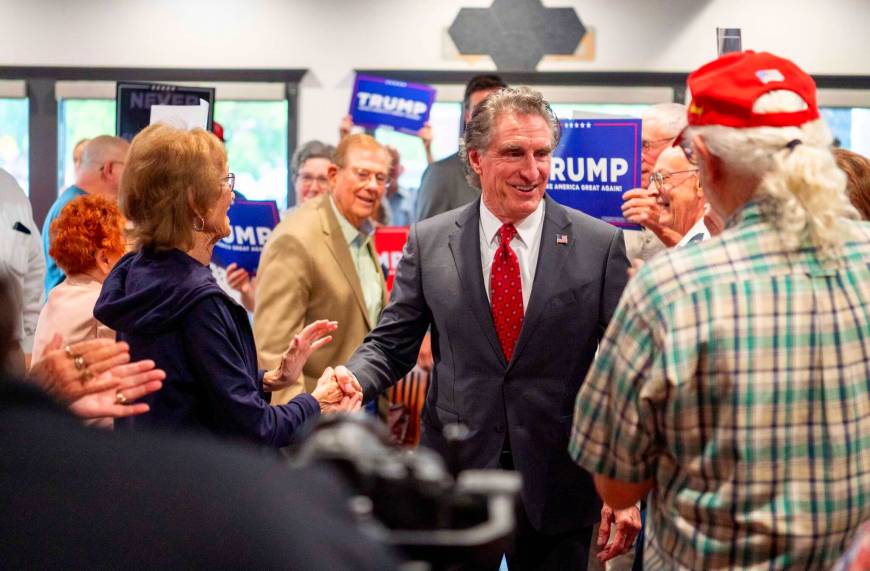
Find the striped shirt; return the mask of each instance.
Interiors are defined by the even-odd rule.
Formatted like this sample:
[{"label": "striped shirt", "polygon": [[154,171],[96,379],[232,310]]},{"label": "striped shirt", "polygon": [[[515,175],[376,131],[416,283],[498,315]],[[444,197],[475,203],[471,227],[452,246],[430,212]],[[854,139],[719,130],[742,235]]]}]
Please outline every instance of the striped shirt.
[{"label": "striped shirt", "polygon": [[621,481],[640,482],[654,477],[647,522],[644,569],[826,569],[833,565],[863,521],[870,519],[870,265],[870,223],[843,221],[855,234],[834,260],[820,257],[812,247],[786,251],[776,230],[762,219],[758,205],[749,203],[721,236],[661,255],[642,268],[627,287],[602,342],[596,360],[577,397],[570,453],[584,469]]}]

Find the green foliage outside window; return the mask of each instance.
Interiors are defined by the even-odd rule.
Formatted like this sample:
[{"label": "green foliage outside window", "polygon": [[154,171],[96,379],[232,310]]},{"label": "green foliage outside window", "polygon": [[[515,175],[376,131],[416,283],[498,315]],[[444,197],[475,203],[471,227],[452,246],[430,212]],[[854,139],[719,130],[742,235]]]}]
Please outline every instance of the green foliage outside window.
[{"label": "green foliage outside window", "polygon": [[[215,106],[214,117],[224,128],[229,158],[230,170],[236,174],[236,187],[249,199],[276,200],[280,209],[286,208],[287,182],[287,101],[218,101]],[[59,132],[59,169],[64,188],[73,182],[75,178],[72,159],[73,148],[79,140],[105,134],[115,134],[115,101],[107,99],[66,99],[61,102],[59,110],[61,126]]]},{"label": "green foliage outside window", "polygon": [[287,101],[218,101],[215,106],[214,119],[223,126],[229,160],[229,169],[236,174],[236,188],[250,200],[276,200],[280,210],[287,208]]}]

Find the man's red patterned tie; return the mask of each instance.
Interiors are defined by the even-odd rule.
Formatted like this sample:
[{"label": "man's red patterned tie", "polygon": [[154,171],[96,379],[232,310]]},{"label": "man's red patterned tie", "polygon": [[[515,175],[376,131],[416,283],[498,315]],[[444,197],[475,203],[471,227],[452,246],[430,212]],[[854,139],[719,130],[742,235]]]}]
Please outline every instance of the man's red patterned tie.
[{"label": "man's red patterned tie", "polygon": [[506,359],[509,363],[521,330],[524,313],[521,278],[518,258],[510,246],[510,242],[517,234],[516,228],[511,224],[504,224],[498,231],[500,244],[496,251],[491,268],[490,283],[490,295],[492,315],[498,337]]}]

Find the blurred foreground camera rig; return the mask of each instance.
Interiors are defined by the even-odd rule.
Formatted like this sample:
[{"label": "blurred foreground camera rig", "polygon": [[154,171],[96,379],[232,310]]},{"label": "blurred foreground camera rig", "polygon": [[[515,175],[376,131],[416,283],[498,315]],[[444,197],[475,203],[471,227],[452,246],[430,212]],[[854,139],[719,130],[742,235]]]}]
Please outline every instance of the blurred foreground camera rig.
[{"label": "blurred foreground camera rig", "polygon": [[361,528],[378,540],[394,548],[405,561],[402,569],[446,571],[461,563],[466,567],[492,560],[503,553],[514,527],[514,506],[521,483],[518,473],[501,470],[457,470],[457,460],[468,433],[466,426],[455,424],[443,429],[451,447],[447,459],[426,448],[406,449],[394,445],[385,427],[374,418],[360,414],[323,416],[298,447],[293,460],[296,465],[330,465],[343,476],[353,493],[350,507]]}]

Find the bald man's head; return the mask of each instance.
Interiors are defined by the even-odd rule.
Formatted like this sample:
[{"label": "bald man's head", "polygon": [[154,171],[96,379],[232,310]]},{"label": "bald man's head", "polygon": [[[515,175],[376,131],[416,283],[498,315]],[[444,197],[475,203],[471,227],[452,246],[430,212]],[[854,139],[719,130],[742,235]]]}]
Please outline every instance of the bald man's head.
[{"label": "bald man's head", "polygon": [[83,169],[98,169],[108,161],[124,161],[129,145],[127,141],[119,137],[105,135],[101,135],[87,141],[84,147],[81,160]]},{"label": "bald man's head", "polygon": [[126,140],[116,136],[102,135],[92,139],[85,144],[82,155],[81,165],[77,175],[76,184],[89,193],[106,195],[116,199],[129,145]]}]

